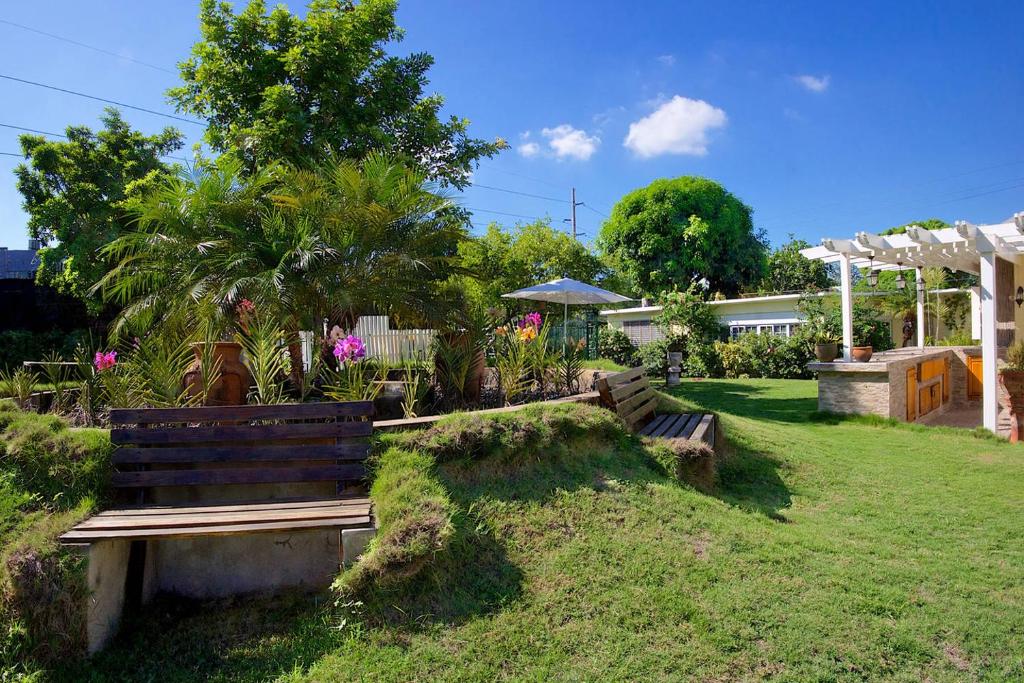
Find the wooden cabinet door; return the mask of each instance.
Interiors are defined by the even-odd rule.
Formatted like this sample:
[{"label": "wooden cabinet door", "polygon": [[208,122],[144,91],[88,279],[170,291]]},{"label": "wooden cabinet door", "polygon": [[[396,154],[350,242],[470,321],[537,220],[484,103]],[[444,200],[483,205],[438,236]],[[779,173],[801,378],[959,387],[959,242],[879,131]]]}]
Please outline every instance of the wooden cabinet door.
[{"label": "wooden cabinet door", "polygon": [[983,391],[982,376],[982,358],[979,356],[967,356],[967,398],[970,400],[982,398]]},{"label": "wooden cabinet door", "polygon": [[909,423],[915,421],[917,417],[917,373],[916,368],[912,367],[907,370],[906,379],[906,419]]}]

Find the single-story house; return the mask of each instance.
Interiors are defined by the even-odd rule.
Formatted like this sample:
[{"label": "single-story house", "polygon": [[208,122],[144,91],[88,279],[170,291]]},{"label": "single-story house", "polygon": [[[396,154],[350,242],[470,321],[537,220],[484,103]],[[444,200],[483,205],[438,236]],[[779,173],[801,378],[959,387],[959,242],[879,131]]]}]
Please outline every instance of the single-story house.
[{"label": "single-story house", "polygon": [[[707,302],[715,311],[722,326],[728,329],[731,339],[746,333],[768,334],[789,337],[805,322],[802,314],[798,309],[798,303],[805,294],[790,293],[786,294],[748,296],[730,299],[712,300]],[[599,312],[610,328],[622,330],[637,347],[663,337],[664,333],[653,321],[663,308],[656,305],[643,305],[638,307],[604,310]],[[929,318],[926,322],[928,334],[940,338],[945,336],[948,331],[942,321]],[[972,336],[976,335],[979,306],[977,291],[971,293],[971,314]],[[942,297],[962,293],[957,289],[929,290],[929,296]],[[893,340],[898,345],[902,340],[902,330],[898,322],[892,321]],[[876,292],[856,292],[857,296],[876,296]],[[836,291],[822,291],[817,296],[837,295]]]}]

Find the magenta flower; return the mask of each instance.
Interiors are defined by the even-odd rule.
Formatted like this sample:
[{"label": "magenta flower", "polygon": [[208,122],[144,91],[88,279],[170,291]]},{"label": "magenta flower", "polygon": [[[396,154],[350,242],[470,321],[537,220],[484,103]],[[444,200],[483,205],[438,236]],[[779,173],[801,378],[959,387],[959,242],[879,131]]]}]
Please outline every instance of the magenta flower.
[{"label": "magenta flower", "polygon": [[333,355],[341,362],[355,362],[364,358],[366,354],[366,350],[365,345],[361,339],[351,334],[346,337],[336,341],[333,351]]},{"label": "magenta flower", "polygon": [[97,351],[94,358],[94,367],[98,373],[113,367],[116,363],[117,352],[113,351],[105,352]]},{"label": "magenta flower", "polygon": [[532,327],[537,330],[539,330],[542,324],[542,318],[540,313],[536,312],[531,312],[523,317],[518,323],[518,327],[521,329],[528,327]]}]

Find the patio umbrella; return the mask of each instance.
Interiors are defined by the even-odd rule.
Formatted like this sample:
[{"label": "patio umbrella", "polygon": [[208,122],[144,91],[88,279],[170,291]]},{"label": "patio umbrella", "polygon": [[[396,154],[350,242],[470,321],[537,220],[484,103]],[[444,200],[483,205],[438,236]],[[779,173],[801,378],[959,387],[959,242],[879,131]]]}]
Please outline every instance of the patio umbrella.
[{"label": "patio umbrella", "polygon": [[503,298],[514,298],[559,303],[563,303],[565,316],[563,324],[563,345],[567,344],[567,319],[568,305],[615,303],[630,301],[633,299],[569,278],[560,278],[549,282],[521,289],[502,295]]}]

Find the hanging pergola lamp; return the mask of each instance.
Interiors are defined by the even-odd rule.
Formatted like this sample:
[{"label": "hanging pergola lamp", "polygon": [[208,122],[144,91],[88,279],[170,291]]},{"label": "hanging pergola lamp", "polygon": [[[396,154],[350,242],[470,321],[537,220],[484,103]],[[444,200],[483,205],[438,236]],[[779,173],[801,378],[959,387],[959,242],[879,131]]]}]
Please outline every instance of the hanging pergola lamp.
[{"label": "hanging pergola lamp", "polygon": [[879,275],[879,271],[874,268],[874,255],[871,253],[870,260],[868,278],[868,282],[869,286],[873,288],[877,287],[878,283]]},{"label": "hanging pergola lamp", "polygon": [[906,279],[905,279],[902,267],[902,262],[896,262],[899,269],[896,280],[896,285],[897,289],[901,291],[906,288]]}]

